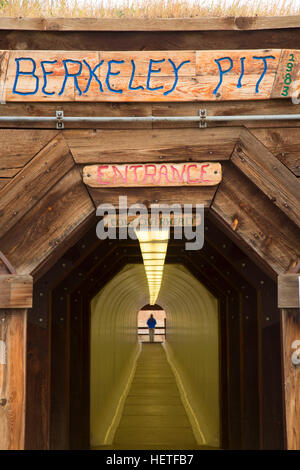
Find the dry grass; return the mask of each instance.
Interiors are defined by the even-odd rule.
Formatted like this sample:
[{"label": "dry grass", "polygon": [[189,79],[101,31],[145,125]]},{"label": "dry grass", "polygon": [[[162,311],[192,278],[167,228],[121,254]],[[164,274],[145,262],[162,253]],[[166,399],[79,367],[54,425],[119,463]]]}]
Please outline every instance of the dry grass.
[{"label": "dry grass", "polygon": [[167,18],[215,16],[277,16],[300,15],[300,0],[196,0],[0,0],[0,16],[21,17],[70,17],[131,18]]}]

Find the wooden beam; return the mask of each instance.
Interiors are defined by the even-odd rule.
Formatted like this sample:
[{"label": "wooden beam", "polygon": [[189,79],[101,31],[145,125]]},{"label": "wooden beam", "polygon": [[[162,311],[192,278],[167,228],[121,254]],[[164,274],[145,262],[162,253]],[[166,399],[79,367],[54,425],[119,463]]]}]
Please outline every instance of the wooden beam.
[{"label": "wooden beam", "polygon": [[0,193],[0,220],[1,224],[0,233],[0,237],[20,221],[20,220],[64,175],[74,166],[74,162],[67,145],[61,134],[55,138],[34,157],[11,181]]},{"label": "wooden beam", "polygon": [[277,274],[287,271],[292,261],[298,259],[300,248],[299,230],[293,222],[284,214],[262,193],[257,191],[257,187],[244,175],[236,168],[231,165],[223,166],[223,179],[216,194],[211,207],[212,212],[217,215],[230,230],[233,233],[239,238],[248,249],[250,254],[257,256],[266,263]]},{"label": "wooden beam", "polygon": [[60,293],[57,288],[53,293],[51,302],[52,308],[51,343],[51,414],[50,437],[50,450],[68,450],[70,442],[70,416],[69,411],[70,389],[70,310],[69,299],[64,293]]},{"label": "wooden beam", "polygon": [[[281,126],[275,129],[270,129],[269,123],[266,128],[256,129],[252,129],[251,132],[262,144],[292,172],[299,177],[300,175],[300,136],[296,127],[290,127],[284,128]],[[278,110],[277,112],[282,112]]]},{"label": "wooden beam", "polygon": [[300,274],[282,274],[278,276],[278,308],[300,308],[300,302],[299,298],[300,294],[299,289],[300,284],[299,280],[300,278]]},{"label": "wooden beam", "polygon": [[276,299],[276,283],[268,279],[261,287],[258,297],[258,334],[259,356],[259,393],[261,429],[261,448],[271,450],[280,450],[284,448],[284,431],[283,410],[284,406],[283,397],[282,370],[282,361],[280,339],[280,317]]},{"label": "wooden beam", "polygon": [[8,30],[55,31],[163,31],[218,31],[233,30],[240,31],[247,30],[300,28],[300,17],[296,15],[290,16],[269,17],[265,16],[245,17],[217,17],[189,18],[83,18],[61,18],[57,17],[51,18],[4,17],[0,18],[0,29]]},{"label": "wooden beam", "polygon": [[207,187],[165,187],[162,192],[161,187],[151,188],[122,188],[122,194],[119,188],[104,189],[100,188],[88,188],[89,193],[96,207],[103,203],[108,203],[113,204],[118,208],[120,193],[123,196],[127,196],[128,200],[127,201],[128,205],[139,203],[145,204],[147,208],[152,204],[156,203],[163,204],[163,203],[170,204],[178,203],[181,204],[203,204],[206,208],[210,206],[216,192],[217,188],[216,186]]},{"label": "wooden beam", "polygon": [[25,423],[25,389],[26,349],[26,333],[27,309],[0,309],[0,336],[2,353],[0,363],[0,450],[24,450]]},{"label": "wooden beam", "polygon": [[30,274],[36,271],[41,265],[49,260],[54,254],[56,249],[60,249],[66,242],[71,234],[79,228],[94,214],[94,206],[83,183],[79,170],[77,168],[73,168],[50,189],[22,218],[22,223],[15,224],[0,240],[0,244],[4,253],[11,261],[19,273],[24,274]]},{"label": "wooden beam", "polygon": [[10,274],[8,275],[0,275],[0,308],[30,308],[32,304],[33,280],[31,276],[25,275]]},{"label": "wooden beam", "polygon": [[26,423],[25,450],[49,450],[50,414],[50,397],[51,393],[50,386],[50,365],[51,361],[50,352],[50,332],[51,326],[50,303],[50,298],[48,290],[48,284],[43,280],[34,283],[34,287],[33,308],[28,310],[27,333],[27,352],[26,375]]},{"label": "wooden beam", "polygon": [[199,129],[183,129],[179,131],[175,129],[137,130],[133,133],[129,130],[75,130],[63,132],[76,163],[84,164],[106,162],[110,163],[147,162],[155,160],[162,162],[172,162],[188,158],[192,160],[228,160],[240,134],[240,128],[220,128],[216,129],[203,129],[200,134]]},{"label": "wooden beam", "polygon": [[282,348],[284,375],[285,414],[286,434],[286,446],[288,450],[300,450],[300,364],[300,315],[299,308],[295,309],[289,308],[281,310],[282,344]]},{"label": "wooden beam", "polygon": [[244,130],[240,136],[241,143],[237,144],[232,155],[232,161],[259,189],[297,225],[300,226],[300,181],[257,139],[248,131]]},{"label": "wooden beam", "polygon": [[77,31],[75,35],[73,30],[65,31],[35,31],[15,29],[8,34],[6,30],[0,30],[0,42],[2,50],[14,50],[19,45],[25,50],[57,50],[58,41],[63,50],[75,51],[73,50],[89,51],[98,50],[101,43],[101,50],[111,51],[122,50],[127,51],[146,50],[150,51],[159,50],[193,50],[197,49],[206,50],[221,50],[225,48],[235,50],[249,49],[249,43],[252,49],[284,48],[289,49],[300,48],[300,41],[298,28],[276,30],[266,29],[254,32],[250,30],[229,30],[199,31],[168,31],[161,29],[157,31],[128,31],[124,32],[115,30],[111,31]]},{"label": "wooden beam", "polygon": [[[21,168],[25,165],[44,147],[59,133],[55,130],[26,129],[28,130],[14,129],[0,129],[1,150],[0,151],[0,168],[3,169],[12,171]],[[6,115],[6,105],[1,108],[1,113]],[[27,109],[28,115],[32,115],[28,108]]]}]

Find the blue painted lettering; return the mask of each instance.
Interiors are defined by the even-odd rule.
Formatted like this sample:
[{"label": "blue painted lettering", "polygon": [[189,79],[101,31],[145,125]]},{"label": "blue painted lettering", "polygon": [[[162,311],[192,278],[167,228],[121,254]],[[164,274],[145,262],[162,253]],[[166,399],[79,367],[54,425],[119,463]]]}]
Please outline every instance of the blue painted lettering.
[{"label": "blue painted lettering", "polygon": [[178,72],[183,65],[191,62],[189,61],[191,60],[183,61],[177,68],[173,61],[170,58],[168,59],[174,70],[175,77],[173,85],[171,89],[165,92],[164,91],[164,95],[167,95],[174,91],[175,87],[176,88],[178,81]]},{"label": "blue painted lettering", "polygon": [[152,91],[158,90],[163,88],[163,86],[153,87],[155,88],[150,87],[150,82],[152,72],[153,73],[160,73],[161,71],[161,69],[153,70],[152,68],[152,64],[156,63],[158,63],[156,64],[165,62],[165,59],[157,60],[150,59],[149,64],[148,74],[147,79],[147,90]]},{"label": "blue painted lettering", "polygon": [[124,60],[111,60],[109,61],[108,62],[108,69],[106,79],[106,84],[108,89],[113,92],[122,94],[123,92],[123,90],[119,89],[115,89],[111,87],[109,80],[110,76],[115,76],[120,74],[120,71],[116,72],[112,72],[111,69],[111,64],[115,63],[116,64],[120,64],[124,63]]},{"label": "blue painted lettering", "polygon": [[275,59],[275,57],[273,56],[253,56],[253,59],[258,60],[262,60],[264,65],[264,68],[262,73],[258,81],[257,82],[255,92],[258,93],[259,91],[259,86],[265,75],[267,71],[268,64],[267,63],[267,59]]},{"label": "blue painted lettering", "polygon": [[[232,70],[233,66],[233,62],[231,58],[229,57],[222,57],[224,58],[216,59],[215,60],[216,64],[217,63],[219,70],[220,77],[219,82],[217,86],[213,92],[214,96],[217,93],[223,81],[223,75],[224,75]],[[229,68],[228,68],[224,70],[222,68],[220,62],[225,60],[229,61]]]},{"label": "blue painted lettering", "polygon": [[[13,92],[14,94],[25,95],[33,95],[37,93],[39,86],[39,78],[35,73],[36,69],[36,65],[35,61],[31,58],[27,58],[21,57],[23,58],[15,58],[16,64],[16,74],[14,83],[13,88]],[[35,87],[34,91],[22,92],[16,90],[18,81],[20,75],[27,76],[32,76],[35,80]],[[24,72],[20,71],[20,61],[27,61],[31,62],[33,67],[31,72]]]},{"label": "blue painted lettering", "polygon": [[131,90],[144,90],[144,87],[142,86],[133,87],[132,85],[133,83],[135,72],[135,65],[134,60],[131,60],[132,68],[132,72],[129,84],[129,87],[127,87]]},{"label": "blue painted lettering", "polygon": [[102,84],[100,80],[96,74],[97,69],[103,64],[104,60],[102,60],[92,69],[91,67],[86,60],[83,60],[84,65],[85,64],[89,71],[89,77],[86,88],[85,89],[83,92],[85,95],[89,89],[92,79],[94,78],[96,81],[98,83],[100,92],[103,92],[103,88]]},{"label": "blue painted lettering", "polygon": [[[65,75],[63,84],[61,90],[58,94],[59,96],[63,94],[68,78],[73,78],[74,80],[74,84],[80,96],[82,95],[82,92],[79,87],[77,77],[81,74],[82,68],[82,62],[80,61],[69,59],[64,59],[63,62],[64,67],[65,71]],[[75,73],[69,73],[68,66],[68,64],[78,64],[79,68],[77,72]]]},{"label": "blue painted lettering", "polygon": [[53,71],[46,71],[45,66],[45,64],[53,64],[57,63],[57,60],[52,60],[54,61],[41,61],[41,66],[43,73],[44,83],[42,88],[42,92],[47,95],[52,95],[56,93],[54,92],[50,92],[46,91],[47,83],[47,76],[53,74]]}]

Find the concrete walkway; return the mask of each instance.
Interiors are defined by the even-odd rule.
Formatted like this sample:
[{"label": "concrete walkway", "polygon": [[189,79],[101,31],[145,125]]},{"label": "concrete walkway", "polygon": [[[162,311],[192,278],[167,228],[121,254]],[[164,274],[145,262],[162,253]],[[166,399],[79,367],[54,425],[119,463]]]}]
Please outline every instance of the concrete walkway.
[{"label": "concrete walkway", "polygon": [[198,449],[191,426],[182,403],[173,373],[167,361],[165,352],[161,344],[150,343],[144,343],[138,361],[135,375],[125,403],[122,417],[118,428],[116,432],[114,442],[110,449]]}]

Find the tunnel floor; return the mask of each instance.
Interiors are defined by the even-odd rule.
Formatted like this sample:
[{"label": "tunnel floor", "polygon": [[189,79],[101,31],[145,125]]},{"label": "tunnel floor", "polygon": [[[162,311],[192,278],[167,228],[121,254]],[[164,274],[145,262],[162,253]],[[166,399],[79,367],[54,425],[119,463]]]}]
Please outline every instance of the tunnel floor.
[{"label": "tunnel floor", "polygon": [[99,447],[96,449],[170,449],[206,449],[197,445],[191,426],[181,399],[171,367],[167,361],[166,354],[161,344],[150,343],[144,343],[137,364],[135,373],[124,407],[122,415],[112,446]]}]

